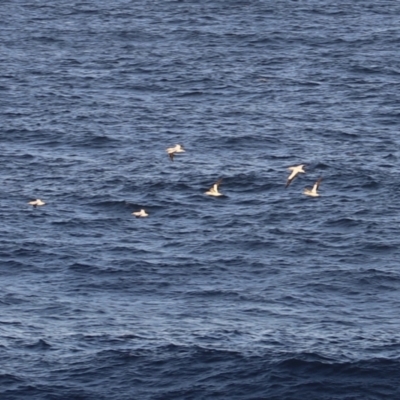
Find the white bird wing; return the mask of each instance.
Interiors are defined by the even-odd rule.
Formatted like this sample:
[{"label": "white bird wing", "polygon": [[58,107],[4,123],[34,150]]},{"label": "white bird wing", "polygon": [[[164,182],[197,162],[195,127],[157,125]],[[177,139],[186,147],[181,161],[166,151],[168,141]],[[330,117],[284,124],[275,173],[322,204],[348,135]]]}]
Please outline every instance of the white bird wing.
[{"label": "white bird wing", "polygon": [[166,151],[167,153],[171,153],[176,152],[177,148],[176,150],[176,147],[169,147],[171,148],[167,148]]},{"label": "white bird wing", "polygon": [[213,185],[213,189],[216,191],[218,191],[218,188],[219,186],[222,182],[222,178],[220,179]]},{"label": "white bird wing", "polygon": [[298,172],[296,169],[296,167],[291,167],[292,172],[289,176],[287,180],[287,182],[285,188],[287,188],[296,176],[297,176]]},{"label": "white bird wing", "polygon": [[320,177],[314,185],[312,191],[314,192],[312,193],[317,193],[317,191],[319,187],[322,180],[322,177]]},{"label": "white bird wing", "polygon": [[294,169],[293,169],[291,174],[289,175],[288,180],[290,180],[290,181],[294,179],[294,178],[298,173],[298,171]]}]

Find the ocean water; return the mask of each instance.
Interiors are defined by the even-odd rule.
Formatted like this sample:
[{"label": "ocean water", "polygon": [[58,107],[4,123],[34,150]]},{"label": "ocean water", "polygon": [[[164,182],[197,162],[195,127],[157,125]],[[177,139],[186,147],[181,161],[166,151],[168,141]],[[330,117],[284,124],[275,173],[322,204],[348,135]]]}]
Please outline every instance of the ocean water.
[{"label": "ocean water", "polygon": [[[0,8],[0,163],[0,268],[2,288],[0,296],[0,399],[156,400],[179,399],[400,399],[400,178],[400,54],[399,5],[397,1],[256,0],[72,1],[4,0]],[[289,166],[306,163],[306,170],[285,189]],[[302,195],[304,187],[311,185],[322,176],[318,199]],[[223,197],[211,198],[203,193],[220,177]],[[164,149],[181,142],[187,150],[170,161]],[[37,197],[47,205],[33,209],[27,202]],[[150,217],[134,218],[131,213],[144,207]]]}]

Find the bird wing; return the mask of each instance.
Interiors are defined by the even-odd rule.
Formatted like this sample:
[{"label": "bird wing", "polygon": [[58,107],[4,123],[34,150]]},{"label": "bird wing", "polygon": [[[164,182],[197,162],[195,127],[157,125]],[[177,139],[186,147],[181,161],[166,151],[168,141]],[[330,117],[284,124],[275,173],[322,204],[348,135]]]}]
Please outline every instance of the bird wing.
[{"label": "bird wing", "polygon": [[213,186],[217,191],[219,185],[221,184],[223,179],[222,178],[218,180]]},{"label": "bird wing", "polygon": [[292,172],[289,176],[287,180],[287,182],[285,187],[286,189],[297,175],[299,173],[293,169],[296,167],[291,167]]},{"label": "bird wing", "polygon": [[322,180],[322,177],[320,177],[314,185],[312,189],[313,192],[316,193]]},{"label": "bird wing", "polygon": [[285,188],[286,188],[290,185],[294,178],[293,176],[291,179],[290,175],[286,183]]},{"label": "bird wing", "polygon": [[174,154],[176,153],[171,152],[170,154],[169,152],[169,157],[172,162],[174,158]]}]

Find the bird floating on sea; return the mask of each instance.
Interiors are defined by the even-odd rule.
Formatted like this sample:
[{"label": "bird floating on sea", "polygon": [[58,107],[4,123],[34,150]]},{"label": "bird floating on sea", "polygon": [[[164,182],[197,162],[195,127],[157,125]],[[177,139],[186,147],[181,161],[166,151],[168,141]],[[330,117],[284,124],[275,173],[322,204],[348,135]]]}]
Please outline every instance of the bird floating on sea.
[{"label": "bird floating on sea", "polygon": [[303,194],[313,197],[319,197],[320,195],[317,191],[322,180],[322,178],[321,176],[313,186],[311,190],[307,188],[304,189]]},{"label": "bird floating on sea", "polygon": [[134,212],[131,214],[138,218],[143,217],[147,217],[148,215],[144,209],[139,210],[141,211]]},{"label": "bird floating on sea", "polygon": [[34,207],[41,206],[42,206],[46,204],[45,202],[40,199],[34,199],[36,200],[32,200],[27,203],[31,205]]},{"label": "bird floating on sea", "polygon": [[218,188],[222,181],[222,178],[215,183],[214,184],[205,194],[211,196],[222,196],[223,194],[218,191]]},{"label": "bird floating on sea", "polygon": [[287,188],[294,179],[299,173],[305,173],[304,168],[303,170],[304,164],[301,164],[301,165],[289,167],[288,170],[292,171],[287,180],[287,182],[285,188]]}]

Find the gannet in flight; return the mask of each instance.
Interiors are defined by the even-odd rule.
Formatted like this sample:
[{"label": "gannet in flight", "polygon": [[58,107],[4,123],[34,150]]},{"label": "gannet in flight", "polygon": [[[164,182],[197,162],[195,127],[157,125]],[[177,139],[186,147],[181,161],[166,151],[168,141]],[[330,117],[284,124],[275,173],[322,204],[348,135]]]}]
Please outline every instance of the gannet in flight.
[{"label": "gannet in flight", "polygon": [[312,189],[311,190],[307,188],[304,189],[303,194],[314,197],[316,197],[320,196],[318,192],[317,194],[317,191],[322,180],[322,177],[320,177],[314,185]]},{"label": "gannet in flight", "polygon": [[178,144],[176,144],[175,147],[171,147],[166,149],[166,151],[168,154],[171,160],[172,162],[175,154],[176,153],[185,152],[185,151],[182,145]]},{"label": "gannet in flight", "polygon": [[285,188],[287,188],[296,176],[300,173],[305,173],[304,169],[303,171],[304,164],[301,164],[301,165],[290,167],[289,166],[288,170],[292,171],[288,178]]}]

